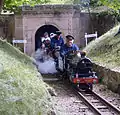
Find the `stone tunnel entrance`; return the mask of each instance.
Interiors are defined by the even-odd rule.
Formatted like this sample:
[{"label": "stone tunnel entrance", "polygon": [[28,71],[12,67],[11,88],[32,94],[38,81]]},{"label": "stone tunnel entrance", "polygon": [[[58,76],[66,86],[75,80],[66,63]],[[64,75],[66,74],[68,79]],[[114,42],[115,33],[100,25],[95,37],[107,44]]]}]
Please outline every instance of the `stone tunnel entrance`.
[{"label": "stone tunnel entrance", "polygon": [[35,49],[36,51],[39,47],[40,49],[41,43],[41,37],[43,37],[44,33],[47,32],[48,32],[48,33],[50,37],[50,33],[56,33],[54,32],[59,31],[59,29],[52,25],[46,25],[42,26],[36,31],[35,36]]},{"label": "stone tunnel entrance", "polygon": [[85,26],[88,18],[87,19],[85,14],[84,16],[80,11],[80,9],[79,5],[41,5],[37,5],[33,7],[26,5],[28,6],[23,6],[21,10],[22,11],[20,15],[18,14],[15,15],[15,33],[14,37],[19,40],[23,40],[23,39],[27,40],[27,44],[26,42],[24,46],[26,54],[31,56],[35,51],[36,49],[40,47],[41,39],[40,37],[42,37],[44,33],[44,32],[48,32],[49,34],[52,32],[58,31],[60,30],[62,32],[63,36],[64,39],[65,37],[65,36],[69,34],[73,35],[76,39],[75,38],[75,43],[79,46],[81,42],[81,38],[83,38],[85,32],[87,32],[86,29],[89,26]]}]

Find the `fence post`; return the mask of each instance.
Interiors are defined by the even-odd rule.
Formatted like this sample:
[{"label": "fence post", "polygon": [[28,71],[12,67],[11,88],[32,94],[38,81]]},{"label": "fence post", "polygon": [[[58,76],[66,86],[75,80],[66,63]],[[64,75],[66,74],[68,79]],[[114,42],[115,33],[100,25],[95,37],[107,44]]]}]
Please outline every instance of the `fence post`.
[{"label": "fence post", "polygon": [[15,44],[22,43],[24,44],[24,53],[26,53],[26,46],[27,40],[16,40],[13,38],[12,42],[14,47]]},{"label": "fence post", "polygon": [[89,34],[85,33],[85,44],[87,47],[88,42],[87,44],[88,40],[87,39],[92,37],[96,37],[94,38],[97,39],[97,32],[96,30],[95,34]]},{"label": "fence post", "polygon": [[96,36],[96,40],[97,38],[97,31],[95,32]]},{"label": "fence post", "polygon": [[85,33],[85,44],[87,47],[87,33]]}]

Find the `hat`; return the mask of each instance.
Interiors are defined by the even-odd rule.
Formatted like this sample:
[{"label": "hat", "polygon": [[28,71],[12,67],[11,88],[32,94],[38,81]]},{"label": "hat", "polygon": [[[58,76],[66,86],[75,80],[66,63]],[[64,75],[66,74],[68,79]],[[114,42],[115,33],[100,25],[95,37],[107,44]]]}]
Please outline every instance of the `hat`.
[{"label": "hat", "polygon": [[50,33],[50,37],[53,37],[57,35],[53,33]]},{"label": "hat", "polygon": [[68,35],[67,34],[66,39],[70,40],[74,40],[74,37],[70,35]]},{"label": "hat", "polygon": [[50,33],[50,36],[54,35],[54,33]]},{"label": "hat", "polygon": [[56,34],[59,35],[63,32],[57,31],[56,30]]}]

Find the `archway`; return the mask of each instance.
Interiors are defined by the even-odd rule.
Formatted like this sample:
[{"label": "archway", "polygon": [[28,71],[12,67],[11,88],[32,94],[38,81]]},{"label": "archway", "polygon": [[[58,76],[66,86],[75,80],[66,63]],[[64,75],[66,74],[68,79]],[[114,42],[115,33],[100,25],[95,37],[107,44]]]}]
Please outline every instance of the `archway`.
[{"label": "archway", "polygon": [[36,51],[39,47],[40,49],[41,43],[41,37],[45,34],[43,33],[48,32],[49,36],[51,32],[52,33],[56,33],[54,32],[59,31],[59,29],[52,25],[43,25],[45,26],[41,26],[36,32],[35,37],[35,49]]}]

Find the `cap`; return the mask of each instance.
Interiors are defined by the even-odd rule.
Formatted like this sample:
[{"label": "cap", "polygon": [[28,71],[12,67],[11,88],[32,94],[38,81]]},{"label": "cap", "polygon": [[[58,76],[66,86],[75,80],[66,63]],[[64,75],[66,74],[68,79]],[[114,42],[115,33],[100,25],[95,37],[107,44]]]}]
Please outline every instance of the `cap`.
[{"label": "cap", "polygon": [[70,40],[74,40],[74,37],[70,35],[68,35],[67,34],[66,39]]},{"label": "cap", "polygon": [[56,34],[59,35],[63,32],[60,31],[56,31]]}]

